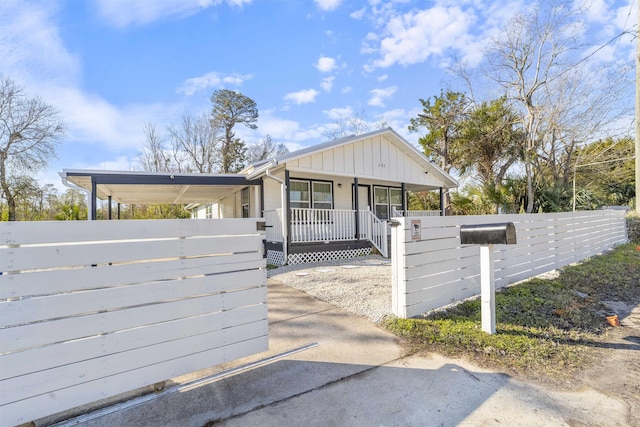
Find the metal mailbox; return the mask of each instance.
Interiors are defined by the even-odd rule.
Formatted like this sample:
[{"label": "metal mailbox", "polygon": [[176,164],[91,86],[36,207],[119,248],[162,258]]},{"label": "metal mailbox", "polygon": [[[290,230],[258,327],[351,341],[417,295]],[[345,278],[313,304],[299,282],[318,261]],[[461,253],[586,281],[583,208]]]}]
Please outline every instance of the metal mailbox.
[{"label": "metal mailbox", "polygon": [[482,245],[497,244],[516,244],[516,230],[514,224],[510,222],[504,223],[483,224],[471,225],[462,225],[460,229],[460,234],[461,244],[478,244]]}]

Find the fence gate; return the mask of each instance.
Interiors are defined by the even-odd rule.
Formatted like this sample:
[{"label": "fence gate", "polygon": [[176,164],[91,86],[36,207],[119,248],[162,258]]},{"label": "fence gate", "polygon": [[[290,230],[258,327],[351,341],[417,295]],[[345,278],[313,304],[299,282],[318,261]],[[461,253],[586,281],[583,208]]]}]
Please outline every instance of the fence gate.
[{"label": "fence gate", "polygon": [[255,219],[217,219],[213,220],[170,220],[0,223],[0,392],[0,426],[21,424],[89,403],[268,349],[266,273],[261,234],[257,231]]}]

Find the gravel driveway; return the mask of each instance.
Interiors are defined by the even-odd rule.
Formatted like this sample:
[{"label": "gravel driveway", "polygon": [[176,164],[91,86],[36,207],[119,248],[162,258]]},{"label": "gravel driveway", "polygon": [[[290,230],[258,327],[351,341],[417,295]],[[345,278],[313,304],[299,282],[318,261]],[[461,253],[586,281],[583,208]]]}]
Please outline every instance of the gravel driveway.
[{"label": "gravel driveway", "polygon": [[329,303],[377,323],[391,313],[391,260],[377,255],[371,255],[349,259],[283,266],[276,269],[268,270],[268,277],[285,285],[290,286]]}]

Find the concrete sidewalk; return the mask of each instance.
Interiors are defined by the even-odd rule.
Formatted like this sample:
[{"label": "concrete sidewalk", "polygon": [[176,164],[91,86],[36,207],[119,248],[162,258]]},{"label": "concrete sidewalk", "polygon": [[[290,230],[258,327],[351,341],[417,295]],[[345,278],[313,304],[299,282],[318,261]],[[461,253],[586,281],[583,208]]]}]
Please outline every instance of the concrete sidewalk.
[{"label": "concrete sidewalk", "polygon": [[278,361],[222,379],[213,383],[181,393],[161,394],[154,400],[141,405],[105,415],[81,424],[85,426],[110,427],[115,425],[158,426],[201,426],[210,421],[230,417],[304,393],[400,358],[401,350],[395,337],[368,321],[294,289],[270,280],[268,286],[269,322],[269,351],[230,363],[217,366],[206,372],[202,371],[194,375],[177,378],[178,384],[194,380],[196,376],[210,375],[314,343],[318,346]]},{"label": "concrete sidewalk", "polygon": [[202,426],[213,421],[226,426],[312,426],[495,425],[626,425],[627,408],[621,401],[590,390],[571,392],[557,392],[517,382],[504,375],[482,370],[457,360],[446,359],[439,356],[402,358],[402,351],[395,337],[367,321],[286,286],[269,281],[270,350],[265,353],[211,369],[213,373],[317,342],[318,346],[272,363],[228,377],[181,393],[161,394],[153,401],[95,419],[82,425],[99,426],[129,425],[144,426]]}]

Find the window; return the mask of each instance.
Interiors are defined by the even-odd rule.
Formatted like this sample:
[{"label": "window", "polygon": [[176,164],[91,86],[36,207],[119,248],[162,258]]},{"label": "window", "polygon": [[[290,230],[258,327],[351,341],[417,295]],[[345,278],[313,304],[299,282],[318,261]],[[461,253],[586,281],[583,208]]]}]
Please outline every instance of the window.
[{"label": "window", "polygon": [[398,188],[380,187],[374,187],[374,202],[375,214],[379,219],[386,220],[390,219],[390,214],[393,208],[397,210],[402,210],[403,195],[402,190]]},{"label": "window", "polygon": [[290,180],[289,186],[290,202],[290,208],[297,208],[333,209],[332,182],[294,180]]},{"label": "window", "polygon": [[310,208],[309,187],[309,182],[307,181],[290,180],[289,186],[290,200],[290,208]]},{"label": "window", "polygon": [[316,209],[332,209],[333,205],[332,200],[332,187],[331,183],[325,182],[312,182],[313,190],[313,207]]},{"label": "window", "polygon": [[249,210],[250,202],[249,204],[250,196],[249,187],[248,187],[241,190],[241,208],[242,218],[249,218]]},{"label": "window", "polygon": [[389,199],[388,188],[384,187],[374,187],[374,197],[375,215],[380,219],[385,220],[389,219]]},{"label": "window", "polygon": [[205,218],[209,219],[212,218],[213,218],[213,205],[211,204],[206,204],[205,207]]},{"label": "window", "polygon": [[393,212],[394,210],[401,211],[403,208],[403,199],[402,190],[397,188],[391,188],[389,189],[390,195],[390,211]]}]

